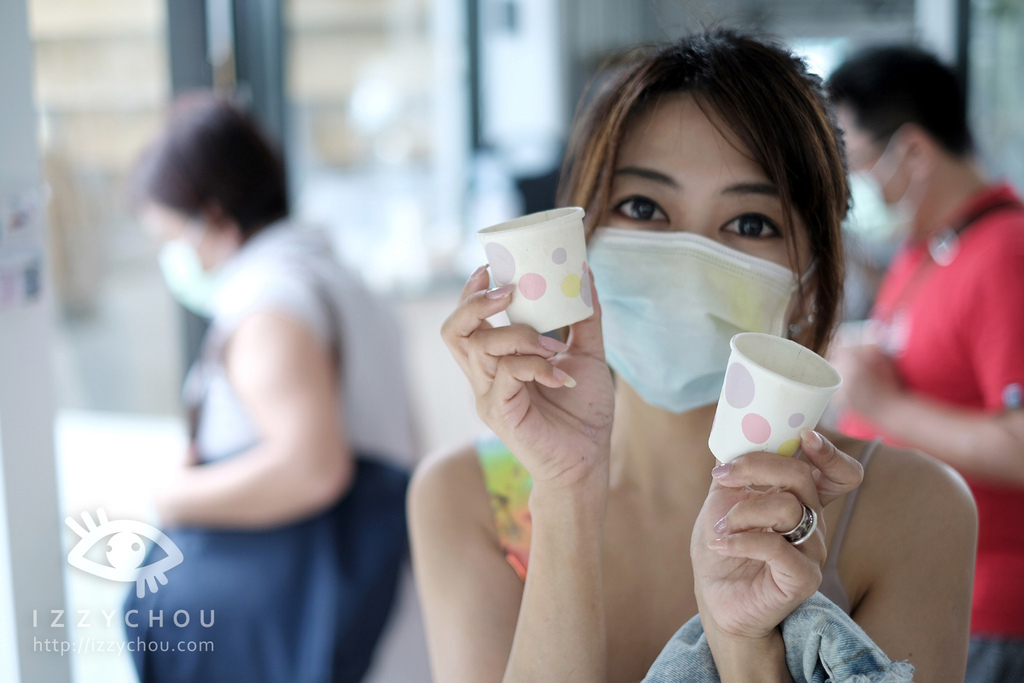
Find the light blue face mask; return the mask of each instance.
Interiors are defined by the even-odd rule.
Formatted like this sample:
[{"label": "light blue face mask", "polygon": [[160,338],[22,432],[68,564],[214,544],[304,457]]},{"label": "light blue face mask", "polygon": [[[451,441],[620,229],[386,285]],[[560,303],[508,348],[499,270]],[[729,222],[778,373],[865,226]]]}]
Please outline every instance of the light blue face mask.
[{"label": "light blue face mask", "polygon": [[663,232],[602,228],[595,230],[588,247],[588,264],[594,275],[602,307],[604,343],[608,365],[648,403],[677,414],[716,402],[722,389],[732,336],[741,332],[762,332],[782,336],[789,307],[799,283],[791,269],[736,250],[702,236],[681,232]]},{"label": "light blue face mask", "polygon": [[203,267],[194,246],[186,239],[180,238],[168,242],[161,247],[158,258],[163,277],[173,297],[186,308],[200,316],[207,317],[212,316],[212,302],[217,290],[218,273],[214,271],[206,271]]}]

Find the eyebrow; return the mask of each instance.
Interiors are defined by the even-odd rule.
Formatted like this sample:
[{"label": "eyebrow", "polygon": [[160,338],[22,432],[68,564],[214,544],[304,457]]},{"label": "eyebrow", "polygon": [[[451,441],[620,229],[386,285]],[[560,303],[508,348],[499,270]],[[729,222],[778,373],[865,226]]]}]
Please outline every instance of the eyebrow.
[{"label": "eyebrow", "polygon": [[[778,190],[773,184],[764,182],[747,182],[734,184],[722,190],[721,194],[730,194],[739,195],[750,194],[767,196],[777,198],[779,194]],[[630,166],[614,170],[614,175],[630,175],[653,181],[680,190],[680,185],[670,176],[648,168]]]},{"label": "eyebrow", "polygon": [[678,183],[670,177],[664,174],[654,170],[640,167],[623,167],[614,171],[614,175],[632,175],[666,185],[675,189],[679,189]]},{"label": "eyebrow", "polygon": [[763,183],[753,182],[751,183],[740,183],[729,186],[722,191],[722,194],[751,194],[762,195],[779,198],[779,191],[772,183]]}]

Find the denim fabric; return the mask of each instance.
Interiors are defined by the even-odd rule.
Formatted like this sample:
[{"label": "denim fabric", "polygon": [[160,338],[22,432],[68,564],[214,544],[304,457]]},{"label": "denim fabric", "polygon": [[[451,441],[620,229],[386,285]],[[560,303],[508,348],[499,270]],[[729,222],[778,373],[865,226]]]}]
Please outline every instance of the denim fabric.
[{"label": "denim fabric", "polygon": [[[913,666],[905,662],[891,662],[852,619],[820,593],[816,593],[790,614],[780,625],[786,648],[787,664],[795,683],[899,683],[912,681]],[[663,650],[642,683],[672,683],[682,681],[699,683],[720,681],[699,617],[695,616],[676,633]]]},{"label": "denim fabric", "polygon": [[970,641],[966,678],[966,683],[1004,683],[1012,681],[1024,681],[1024,639],[1003,639],[991,637],[972,637]]}]

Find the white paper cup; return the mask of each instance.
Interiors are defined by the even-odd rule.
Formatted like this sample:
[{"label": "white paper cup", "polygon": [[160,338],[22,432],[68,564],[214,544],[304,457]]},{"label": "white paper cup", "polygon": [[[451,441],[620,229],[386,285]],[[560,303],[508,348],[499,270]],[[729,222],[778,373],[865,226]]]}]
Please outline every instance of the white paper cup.
[{"label": "white paper cup", "polygon": [[821,417],[831,397],[843,383],[837,370],[819,355],[793,341],[772,335],[757,333],[740,333],[730,339],[731,352],[725,380],[708,443],[711,451],[719,461],[725,463],[745,453],[756,451],[766,451],[788,456],[794,455],[799,447],[799,430],[805,427],[813,429]]},{"label": "white paper cup", "polygon": [[529,324],[541,334],[587,318],[594,313],[590,284],[590,272],[586,262],[586,248],[583,223],[584,209],[576,207],[539,212],[480,230],[477,234],[484,247],[495,285],[516,284],[511,302],[505,311],[511,322]]}]

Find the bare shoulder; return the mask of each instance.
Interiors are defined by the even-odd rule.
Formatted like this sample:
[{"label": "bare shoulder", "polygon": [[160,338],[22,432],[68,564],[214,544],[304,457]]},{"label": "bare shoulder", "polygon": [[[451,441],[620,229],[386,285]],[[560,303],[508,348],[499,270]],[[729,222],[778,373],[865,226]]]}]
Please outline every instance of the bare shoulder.
[{"label": "bare shoulder", "polygon": [[[879,588],[880,583],[902,584],[901,590],[909,590],[908,584],[914,582],[923,589],[929,575],[937,584],[956,581],[972,569],[977,530],[977,514],[972,495],[964,480],[955,470],[922,452],[882,445],[877,448],[865,471],[841,557],[841,572],[852,580],[851,603],[856,604],[867,591]],[[865,442],[851,439],[838,439],[837,446],[849,453],[861,453]],[[940,578],[938,570],[940,565],[947,578]]]},{"label": "bare shoulder", "polygon": [[[857,507],[861,512],[870,505],[861,505],[861,501],[866,499],[873,504],[880,504],[888,500],[902,507],[924,504],[928,510],[933,503],[952,512],[973,514],[974,501],[966,482],[954,469],[921,451],[880,444],[876,449],[864,473],[864,479],[860,487]],[[825,434],[838,449],[861,460],[869,442],[832,432]]]},{"label": "bare shoulder", "polygon": [[867,503],[864,508],[885,506],[887,500],[895,509],[917,520],[915,525],[928,524],[927,517],[948,527],[952,525],[970,530],[976,523],[976,513],[974,501],[966,482],[953,468],[920,451],[881,445],[877,449],[865,473],[861,495]]},{"label": "bare shoulder", "polygon": [[414,535],[428,531],[433,536],[464,537],[467,531],[479,532],[489,539],[496,539],[493,517],[483,475],[475,446],[471,443],[456,448],[429,454],[417,467],[410,484],[408,499],[408,509],[410,528]]}]

